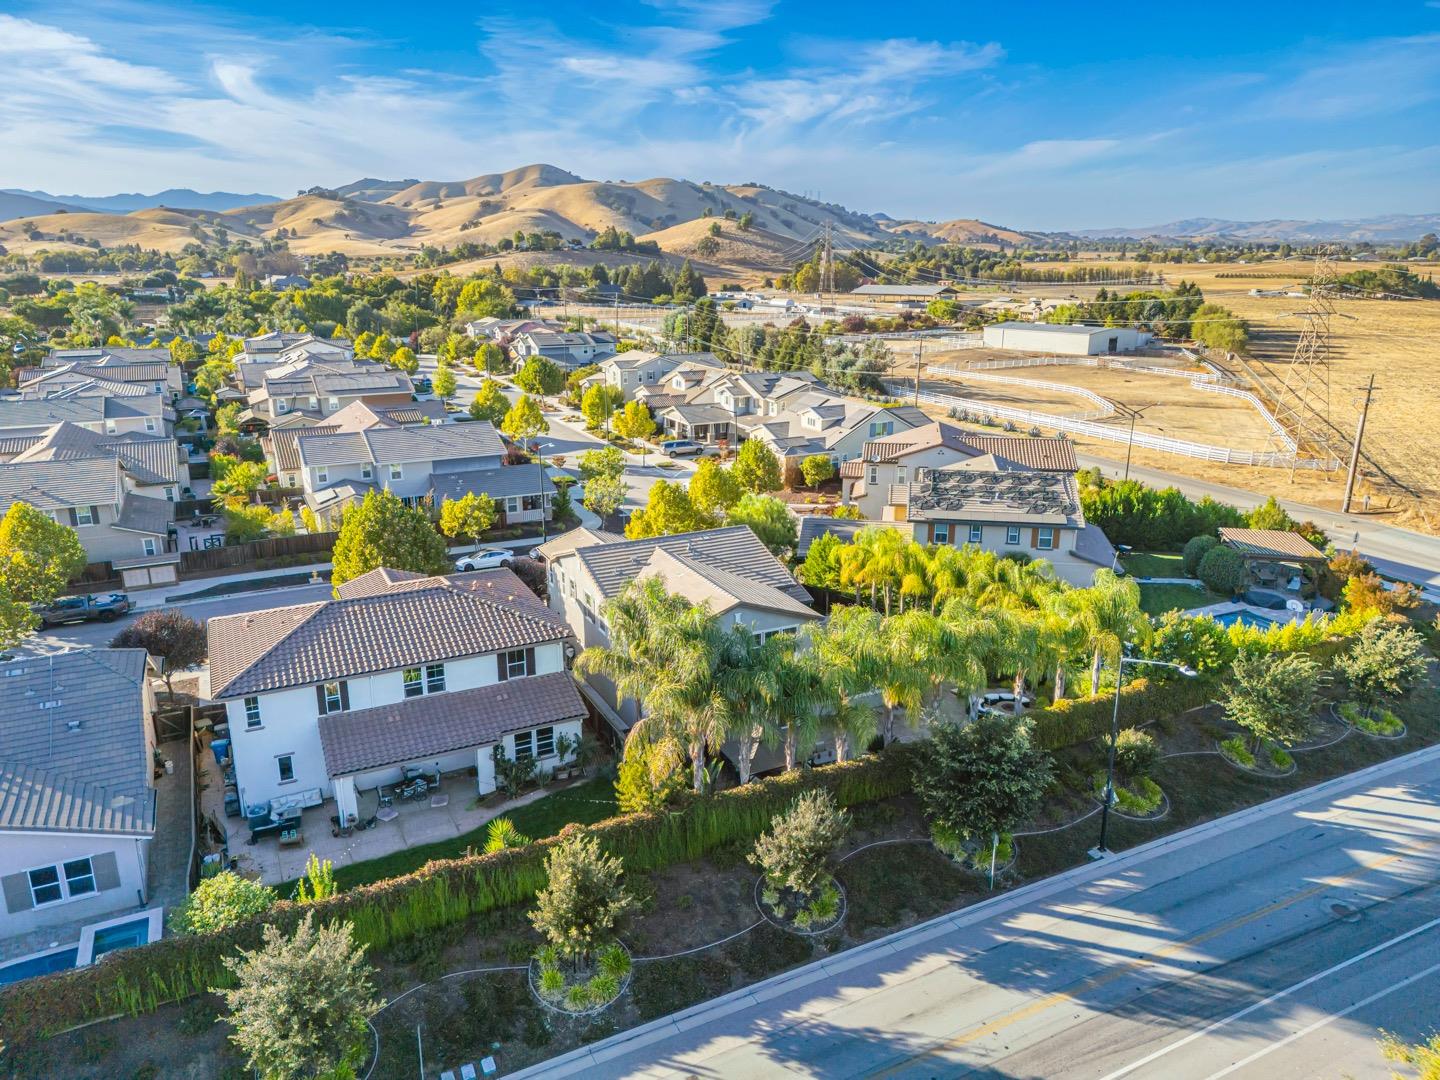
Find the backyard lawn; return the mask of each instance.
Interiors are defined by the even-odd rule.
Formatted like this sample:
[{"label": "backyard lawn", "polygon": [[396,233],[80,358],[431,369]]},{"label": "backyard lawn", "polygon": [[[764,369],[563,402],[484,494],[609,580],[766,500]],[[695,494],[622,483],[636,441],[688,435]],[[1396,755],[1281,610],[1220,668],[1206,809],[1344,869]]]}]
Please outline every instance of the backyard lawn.
[{"label": "backyard lawn", "polygon": [[1140,584],[1140,606],[1148,615],[1160,615],[1172,609],[1184,610],[1221,602],[1228,598],[1210,591],[1198,584],[1194,586],[1175,584]]},{"label": "backyard lawn", "polygon": [[1122,557],[1121,562],[1130,576],[1139,578],[1150,577],[1175,578],[1184,577],[1182,557],[1179,553],[1159,553],[1141,552]]}]

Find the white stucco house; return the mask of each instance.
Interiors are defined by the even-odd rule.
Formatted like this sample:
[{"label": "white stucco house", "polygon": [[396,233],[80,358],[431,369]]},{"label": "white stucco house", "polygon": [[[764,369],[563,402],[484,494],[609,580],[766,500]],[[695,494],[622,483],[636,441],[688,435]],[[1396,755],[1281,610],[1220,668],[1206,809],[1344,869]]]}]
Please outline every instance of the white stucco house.
[{"label": "white stucco house", "polygon": [[23,655],[0,663],[0,885],[5,905],[0,924],[0,940],[144,908],[148,900],[147,869],[155,825],[153,694],[149,687],[150,661],[143,649],[82,649],[45,656]]},{"label": "white stucco house", "polygon": [[342,584],[335,599],[211,619],[208,624],[210,698],[227,706],[239,799],[247,816],[334,799],[337,815],[358,815],[358,792],[399,783],[407,767],[445,774],[473,770],[476,795],[496,790],[493,748],[500,745],[508,758],[535,757],[543,767],[557,765],[556,741],[562,734],[578,738],[586,709],[566,665],[573,649],[569,627],[506,569],[437,578],[382,568]]}]

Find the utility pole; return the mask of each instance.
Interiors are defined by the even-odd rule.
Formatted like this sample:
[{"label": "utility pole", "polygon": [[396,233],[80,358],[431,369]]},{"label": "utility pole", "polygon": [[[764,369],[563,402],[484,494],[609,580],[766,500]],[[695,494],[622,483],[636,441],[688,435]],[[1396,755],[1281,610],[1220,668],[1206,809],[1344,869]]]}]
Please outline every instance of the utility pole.
[{"label": "utility pole", "polygon": [[915,407],[919,407],[920,380],[923,349],[923,339],[917,342],[915,353],[914,394],[913,403]]},{"label": "utility pole", "polygon": [[1342,507],[1342,513],[1349,513],[1351,509],[1352,499],[1357,476],[1362,444],[1368,416],[1368,412],[1375,388],[1375,377],[1372,373],[1364,390],[1365,396],[1362,405],[1349,464],[1346,486]]}]

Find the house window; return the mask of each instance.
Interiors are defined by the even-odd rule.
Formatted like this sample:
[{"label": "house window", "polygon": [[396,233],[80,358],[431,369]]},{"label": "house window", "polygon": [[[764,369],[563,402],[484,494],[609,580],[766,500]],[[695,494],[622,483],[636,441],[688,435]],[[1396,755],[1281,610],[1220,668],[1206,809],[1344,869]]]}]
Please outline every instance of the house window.
[{"label": "house window", "polygon": [[317,468],[315,471],[315,483],[321,485],[328,484],[328,468]]},{"label": "house window", "polygon": [[165,492],[166,500],[172,502],[176,500],[177,493],[175,487],[166,487]]},{"label": "house window", "polygon": [[510,514],[519,512],[520,508],[520,498],[512,496],[506,498],[505,505],[505,513]]},{"label": "house window", "polygon": [[515,749],[514,757],[517,761],[535,757],[534,746],[534,732],[530,731],[517,732],[514,737]]},{"label": "house window", "polygon": [[1055,531],[1053,527],[1042,527],[1037,530],[1037,548],[1041,550],[1052,550],[1055,546]]},{"label": "house window", "polygon": [[95,524],[94,506],[82,506],[75,508],[75,524],[78,526],[90,526]]},{"label": "house window", "polygon": [[968,542],[972,544],[979,544],[982,542],[983,530],[981,525],[975,524],[970,524],[968,531]]},{"label": "house window", "polygon": [[391,464],[389,467],[389,480],[399,480],[403,478],[403,465],[399,464]]},{"label": "house window", "polygon": [[887,436],[893,433],[893,421],[874,421],[869,426],[869,435],[872,439],[882,435]]},{"label": "house window", "polygon": [[276,399],[275,404],[276,414],[284,414],[288,412],[290,407],[288,401],[285,399]]},{"label": "house window", "polygon": [[262,723],[259,696],[250,696],[245,698],[243,702],[246,727],[251,729],[260,727]]},{"label": "house window", "polygon": [[54,865],[30,870],[28,874],[33,903],[35,907],[58,902],[64,898],[58,868]]},{"label": "house window", "polygon": [[1018,545],[1021,541],[1021,527],[1012,525],[1007,527],[1006,534],[1006,543],[1009,545]]},{"label": "house window", "polygon": [[932,528],[932,539],[935,544],[948,544],[950,541],[950,532],[949,525],[944,523],[937,523]]},{"label": "house window", "polygon": [[105,423],[106,434],[115,434],[117,430],[117,427],[114,421],[107,419]]},{"label": "house window", "polygon": [[502,656],[502,678],[507,679],[524,677],[527,673],[527,650],[520,649],[506,652]]},{"label": "house window", "polygon": [[293,755],[287,754],[276,757],[279,780],[280,783],[288,783],[294,781],[295,777],[293,762]]},{"label": "house window", "polygon": [[361,479],[368,481],[373,479],[373,467],[368,463],[362,464],[361,473]]},{"label": "house window", "polygon": [[444,664],[430,664],[425,667],[425,687],[426,693],[438,693],[445,691],[445,669]]},{"label": "house window", "polygon": [[152,556],[157,554],[156,539],[147,537],[142,539],[142,551],[145,556]]},{"label": "house window", "polygon": [[148,433],[154,433],[156,430],[156,425],[154,419],[147,417],[144,422],[145,431]]},{"label": "house window", "polygon": [[330,411],[335,411],[339,409],[339,403],[338,398],[332,396],[327,399],[327,409]]},{"label": "house window", "polygon": [[527,495],[522,497],[522,506],[525,511],[536,511],[541,509],[541,495]]},{"label": "house window", "polygon": [[876,485],[878,482],[878,467],[873,465],[869,469],[869,474],[868,485]]},{"label": "house window", "polygon": [[419,667],[405,668],[402,673],[403,693],[404,698],[410,698],[422,696],[424,692],[422,671]]},{"label": "house window", "polygon": [[343,681],[332,681],[321,684],[318,688],[322,715],[326,714],[344,711],[347,706],[348,695],[346,686]]},{"label": "house window", "polygon": [[896,470],[896,484],[904,484],[907,482],[906,477],[906,468],[903,466],[898,466]]},{"label": "house window", "polygon": [[312,394],[308,400],[310,409],[314,410],[318,409],[318,398]]},{"label": "house window", "polygon": [[544,727],[535,730],[536,756],[542,758],[553,756],[555,751],[554,740],[554,727]]},{"label": "house window", "polygon": [[89,857],[68,861],[63,864],[66,891],[69,896],[74,897],[96,892],[95,874]]},{"label": "house window", "polygon": [[54,865],[31,869],[27,873],[33,905],[37,907],[75,898],[97,892],[97,887],[93,866],[90,858],[86,857]]}]

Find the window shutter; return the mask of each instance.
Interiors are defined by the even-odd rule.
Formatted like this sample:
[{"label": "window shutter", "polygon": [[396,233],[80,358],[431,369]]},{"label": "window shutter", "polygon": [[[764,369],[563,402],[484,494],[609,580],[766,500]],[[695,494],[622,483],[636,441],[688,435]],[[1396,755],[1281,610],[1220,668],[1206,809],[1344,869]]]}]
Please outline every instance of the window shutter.
[{"label": "window shutter", "polygon": [[92,505],[90,508],[90,514],[92,523],[99,524],[100,520],[99,509],[98,505]]},{"label": "window shutter", "polygon": [[527,676],[532,676],[536,674],[536,660],[534,647],[525,649],[525,668]]},{"label": "window shutter", "polygon": [[78,522],[78,516],[75,508],[71,507],[66,510],[69,520],[69,524],[72,528],[77,526]]},{"label": "window shutter", "polygon": [[1036,528],[1032,528],[1031,547],[1039,549],[1039,530],[1037,526]]},{"label": "window shutter", "polygon": [[318,714],[322,716],[326,715],[327,711],[325,693],[323,684],[318,684],[316,688]]},{"label": "window shutter", "polygon": [[505,652],[496,653],[496,657],[499,681],[507,681],[509,677],[508,674],[508,667]]},{"label": "window shutter", "polygon": [[3,876],[0,880],[0,887],[2,887],[7,911],[13,913],[29,910],[33,906],[33,902],[27,874],[21,873]]},{"label": "window shutter", "polygon": [[90,857],[97,890],[102,891],[119,888],[120,880],[116,855],[113,851],[108,851]]},{"label": "window shutter", "polygon": [[342,711],[349,711],[348,682],[342,680],[339,685]]}]

